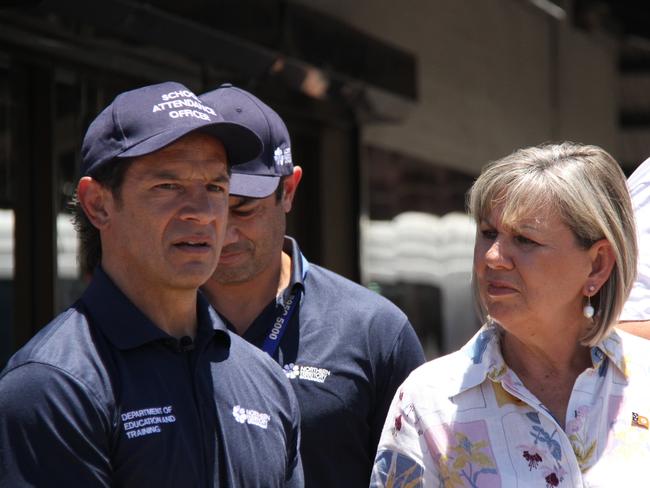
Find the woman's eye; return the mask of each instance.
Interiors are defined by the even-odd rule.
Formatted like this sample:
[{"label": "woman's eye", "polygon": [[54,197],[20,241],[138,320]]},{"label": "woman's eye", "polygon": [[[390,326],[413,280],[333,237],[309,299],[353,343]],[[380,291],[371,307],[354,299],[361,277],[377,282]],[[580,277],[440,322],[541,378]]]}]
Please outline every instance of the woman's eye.
[{"label": "woman's eye", "polygon": [[520,235],[515,237],[516,241],[521,244],[528,245],[535,245],[538,243],[526,237]]},{"label": "woman's eye", "polygon": [[497,235],[496,231],[492,229],[485,229],[480,231],[483,238],[491,240],[495,239]]}]

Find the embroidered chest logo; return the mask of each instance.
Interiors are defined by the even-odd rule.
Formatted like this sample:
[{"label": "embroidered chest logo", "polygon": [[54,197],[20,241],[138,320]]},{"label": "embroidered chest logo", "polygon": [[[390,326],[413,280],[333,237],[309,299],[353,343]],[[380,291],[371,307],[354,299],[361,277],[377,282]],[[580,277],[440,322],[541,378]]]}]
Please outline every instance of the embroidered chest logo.
[{"label": "embroidered chest logo", "polygon": [[297,365],[293,363],[290,363],[283,366],[285,374],[289,379],[298,379],[312,381],[320,383],[324,383],[327,378],[331,373],[329,370],[311,366],[305,366]]},{"label": "embroidered chest logo", "polygon": [[128,439],[131,439],[148,435],[161,433],[162,427],[166,424],[171,424],[176,422],[176,418],[173,412],[173,406],[169,405],[165,406],[148,408],[128,411],[121,414],[121,419],[123,424],[123,428]]},{"label": "embroidered chest logo", "polygon": [[236,421],[243,424],[245,423],[256,426],[261,428],[266,429],[271,418],[269,414],[259,412],[255,410],[251,409],[245,409],[239,405],[235,405],[232,410],[232,414]]}]

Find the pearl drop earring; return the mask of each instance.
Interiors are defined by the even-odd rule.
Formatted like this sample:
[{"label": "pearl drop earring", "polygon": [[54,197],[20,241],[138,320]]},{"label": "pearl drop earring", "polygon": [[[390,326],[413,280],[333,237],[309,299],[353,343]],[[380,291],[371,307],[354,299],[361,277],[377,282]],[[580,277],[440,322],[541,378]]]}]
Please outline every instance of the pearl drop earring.
[{"label": "pearl drop earring", "polygon": [[587,299],[587,303],[584,307],[583,310],[583,314],[586,318],[590,319],[593,318],[594,314],[595,314],[595,310],[590,301],[590,297],[588,295]]},{"label": "pearl drop earring", "polygon": [[[587,304],[584,306],[583,311],[583,315],[588,319],[592,319],[595,313],[595,309],[594,308],[591,304],[591,295],[587,295]],[[588,289],[589,293],[593,293],[594,289],[595,291],[595,286],[589,286]]]}]

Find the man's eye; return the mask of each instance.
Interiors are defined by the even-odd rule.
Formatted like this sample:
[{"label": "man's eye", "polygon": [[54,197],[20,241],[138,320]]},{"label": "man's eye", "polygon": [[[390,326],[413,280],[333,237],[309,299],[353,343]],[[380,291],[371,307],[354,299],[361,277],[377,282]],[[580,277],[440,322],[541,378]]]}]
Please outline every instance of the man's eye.
[{"label": "man's eye", "polygon": [[156,184],[156,188],[166,190],[176,190],[180,188],[181,187],[177,184],[173,183],[162,183],[157,185]]},{"label": "man's eye", "polygon": [[254,214],[255,210],[254,208],[250,209],[233,209],[230,211],[234,216],[239,217],[246,217],[250,216]]},{"label": "man's eye", "polygon": [[215,192],[222,193],[226,191],[226,187],[222,185],[221,185],[212,184],[207,187],[210,192]]}]

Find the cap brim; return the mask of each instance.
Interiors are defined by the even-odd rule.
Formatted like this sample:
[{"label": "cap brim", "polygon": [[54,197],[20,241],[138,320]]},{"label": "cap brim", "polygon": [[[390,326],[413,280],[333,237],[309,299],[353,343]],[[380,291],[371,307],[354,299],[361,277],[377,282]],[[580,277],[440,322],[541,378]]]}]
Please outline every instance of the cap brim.
[{"label": "cap brim", "polygon": [[276,176],[256,175],[240,173],[233,171],[230,180],[230,195],[247,197],[252,198],[265,198],[272,194],[277,189],[281,176]]},{"label": "cap brim", "polygon": [[163,148],[192,132],[199,131],[207,133],[216,137],[223,143],[228,155],[229,163],[233,165],[244,163],[258,157],[262,150],[262,144],[258,136],[251,130],[242,125],[229,122],[218,122],[196,127],[180,127],[176,129],[162,132],[153,136],[121,153],[118,158],[143,156]]}]

